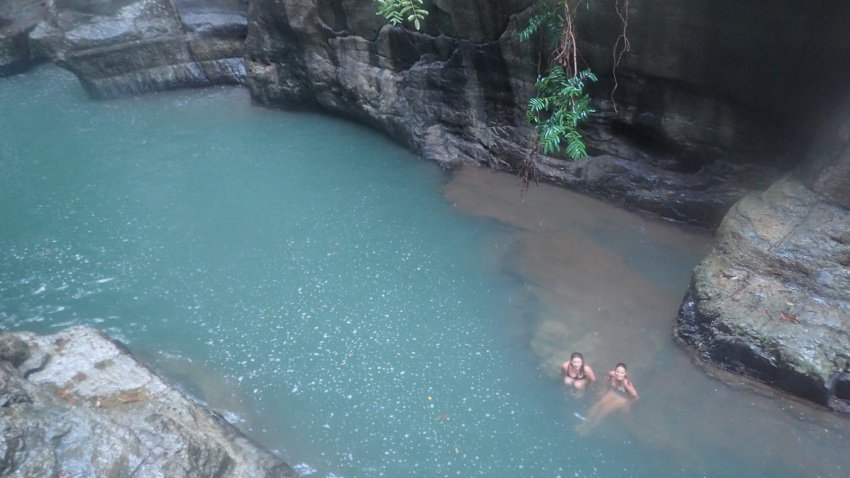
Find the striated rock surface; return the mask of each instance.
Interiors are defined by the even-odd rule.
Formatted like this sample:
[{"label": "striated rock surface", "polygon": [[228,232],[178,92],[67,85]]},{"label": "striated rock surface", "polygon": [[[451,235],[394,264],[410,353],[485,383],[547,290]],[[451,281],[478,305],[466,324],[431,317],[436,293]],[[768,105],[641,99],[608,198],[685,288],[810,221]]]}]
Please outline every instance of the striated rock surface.
[{"label": "striated rock surface", "polygon": [[0,77],[22,72],[44,59],[38,57],[30,48],[29,33],[45,15],[46,11],[43,0],[2,0],[0,4]]},{"label": "striated rock surface", "polygon": [[821,106],[813,122],[815,126],[804,160],[786,179],[775,184],[764,192],[745,197],[729,211],[718,231],[714,251],[697,268],[679,315],[676,334],[701,357],[726,369],[748,375],[792,393],[845,413],[850,413],[850,208],[850,93],[837,93],[831,104]]},{"label": "striated rock surface", "polygon": [[[591,159],[575,162],[535,154],[532,129],[525,124],[525,104],[532,95],[539,60],[534,43],[518,43],[517,35],[531,17],[533,0],[431,0],[425,4],[430,12],[421,32],[386,25],[370,1],[335,0],[46,0],[39,25],[0,35],[0,55],[13,70],[29,64],[19,59],[48,57],[75,72],[92,96],[107,97],[178,87],[247,82],[257,103],[291,108],[316,107],[374,125],[426,157],[444,165],[479,164],[518,172],[533,164],[540,178],[670,218],[714,226],[733,202],[749,191],[763,189],[802,157],[796,152],[810,132],[807,120],[827,99],[822,93],[842,86],[850,67],[844,60],[850,51],[850,38],[842,33],[850,18],[850,6],[822,0],[737,2],[733,0],[600,0],[586,3],[577,16],[582,56],[601,79],[592,89],[599,112],[586,130]],[[613,46],[624,30],[631,43],[613,77]],[[34,0],[8,0],[20,4]]]},{"label": "striated rock surface", "polygon": [[272,453],[258,446],[222,418],[183,396],[138,362],[122,347],[89,327],[73,327],[55,335],[39,336],[28,333],[0,333],[0,475],[31,478],[133,476],[181,478],[235,477],[250,478],[297,477],[296,473]]},{"label": "striated rock surface", "polygon": [[[746,192],[764,188],[801,157],[793,152],[802,131],[800,119],[823,98],[805,96],[796,85],[805,83],[824,88],[840,85],[850,40],[839,32],[850,15],[850,7],[827,2],[699,0],[592,1],[577,12],[583,57],[601,78],[594,92],[599,113],[586,130],[592,159],[576,163],[533,154],[533,131],[524,124],[524,106],[532,94],[539,59],[530,45],[517,42],[517,34],[528,22],[532,0],[434,0],[428,3],[429,14],[421,32],[386,26],[365,3],[342,0],[256,0],[251,6],[247,44],[248,82],[255,102],[284,107],[314,106],[373,124],[425,156],[448,166],[471,163],[509,170],[521,170],[523,161],[531,157],[543,179],[675,219],[712,225]],[[623,30],[615,6],[628,13],[627,34],[632,46],[618,67],[616,104],[609,98],[615,82],[612,72],[612,46]]]},{"label": "striated rock surface", "polygon": [[245,75],[242,59],[247,21],[247,0],[47,0],[46,17],[29,34],[30,47],[40,55],[50,58],[76,74],[87,91],[94,97],[103,98],[175,88],[243,83]]},{"label": "striated rock surface", "polygon": [[850,413],[850,210],[826,201],[794,178],[789,178],[778,182],[762,193],[749,195],[736,203],[719,227],[713,252],[697,267],[677,322],[676,335],[694,348],[700,358],[732,371],[748,375],[779,388],[845,413]]}]

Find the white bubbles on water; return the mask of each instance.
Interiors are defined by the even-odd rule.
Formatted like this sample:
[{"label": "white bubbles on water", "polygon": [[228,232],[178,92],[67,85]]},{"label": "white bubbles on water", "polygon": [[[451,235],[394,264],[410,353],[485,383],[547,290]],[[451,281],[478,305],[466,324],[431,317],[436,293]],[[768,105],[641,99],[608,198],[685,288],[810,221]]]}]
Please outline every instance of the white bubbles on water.
[{"label": "white bubbles on water", "polygon": [[292,466],[292,467],[299,475],[304,476],[309,476],[314,474],[318,471],[313,467],[305,463],[298,463]]},{"label": "white bubbles on water", "polygon": [[[238,397],[217,407],[272,446],[287,451],[303,476],[492,476],[521,463],[532,477],[531,465],[510,460],[518,452],[545,463],[543,448],[535,444],[527,423],[539,416],[525,408],[529,396],[515,392],[514,355],[496,340],[507,294],[485,276],[480,260],[480,231],[448,210],[439,195],[439,171],[409,158],[368,131],[319,117],[291,117],[232,105],[227,95],[207,92],[200,103],[183,96],[159,96],[125,105],[91,102],[75,104],[70,127],[105,133],[105,139],[86,133],[88,153],[51,162],[73,168],[73,175],[45,166],[33,171],[65,189],[33,188],[31,228],[20,241],[5,241],[0,249],[0,326],[49,328],[79,323],[92,323],[123,342],[160,350],[215,372],[214,388],[232,391]],[[116,125],[135,125],[114,142]],[[317,133],[339,141],[315,141]],[[51,224],[50,230],[39,229],[38,221]],[[357,151],[358,157],[348,157],[340,151]],[[180,124],[171,117],[190,118]]]}]

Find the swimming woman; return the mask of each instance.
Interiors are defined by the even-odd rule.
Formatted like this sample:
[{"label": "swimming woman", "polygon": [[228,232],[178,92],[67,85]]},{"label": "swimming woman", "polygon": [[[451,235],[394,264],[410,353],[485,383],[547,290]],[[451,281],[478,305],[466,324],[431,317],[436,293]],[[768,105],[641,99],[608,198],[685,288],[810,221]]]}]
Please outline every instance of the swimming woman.
[{"label": "swimming woman", "polygon": [[628,407],[635,401],[639,399],[638,393],[630,379],[627,372],[627,366],[623,363],[618,363],[613,370],[608,373],[608,386],[602,397],[589,411],[586,420],[576,426],[576,430],[582,435],[597,425],[601,420],[614,411]]},{"label": "swimming woman", "polygon": [[583,354],[576,352],[571,354],[570,359],[562,364],[561,369],[565,384],[574,388],[579,391],[583,390],[592,382],[596,380],[595,374],[589,365],[584,362]]}]

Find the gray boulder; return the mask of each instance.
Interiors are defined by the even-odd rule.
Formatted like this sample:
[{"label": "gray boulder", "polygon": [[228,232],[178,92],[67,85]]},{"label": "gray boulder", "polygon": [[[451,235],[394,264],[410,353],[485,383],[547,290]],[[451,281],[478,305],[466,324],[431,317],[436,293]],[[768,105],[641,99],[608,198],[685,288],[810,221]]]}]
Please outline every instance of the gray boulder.
[{"label": "gray boulder", "polygon": [[37,25],[29,36],[32,47],[36,52],[53,60],[76,74],[87,91],[94,97],[102,98],[182,87],[195,87],[222,84],[238,84],[244,82],[245,72],[242,60],[247,24],[247,0],[172,0],[48,0],[46,18]]},{"label": "gray boulder", "polygon": [[744,374],[841,412],[850,413],[850,210],[826,200],[795,179],[788,178],[776,183],[764,192],[747,196],[734,205],[719,227],[713,251],[696,269],[677,322],[675,335],[693,348],[699,358],[732,371]]},{"label": "gray boulder", "polygon": [[214,477],[268,478],[298,476],[281,459],[254,443],[221,417],[182,395],[133,358],[126,349],[90,328],[74,327],[53,335],[39,336],[28,333],[0,334],[0,475],[14,477],[126,476],[203,478]]},{"label": "gray boulder", "polygon": [[33,53],[30,47],[29,33],[45,15],[44,3],[40,0],[3,0],[0,4],[0,77],[19,73],[44,60]]}]

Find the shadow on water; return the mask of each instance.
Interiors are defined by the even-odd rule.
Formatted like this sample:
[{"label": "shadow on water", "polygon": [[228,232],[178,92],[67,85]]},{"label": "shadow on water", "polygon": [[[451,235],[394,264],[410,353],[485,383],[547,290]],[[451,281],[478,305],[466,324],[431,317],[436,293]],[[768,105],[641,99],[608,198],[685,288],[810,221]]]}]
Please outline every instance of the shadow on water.
[{"label": "shadow on water", "polygon": [[[523,313],[517,315],[513,337],[526,342],[516,345],[530,350],[544,376],[560,384],[559,365],[574,351],[582,351],[600,378],[618,362],[626,362],[642,398],[629,411],[611,416],[585,439],[591,444],[611,450],[611,454],[636,453],[647,462],[657,462],[657,469],[718,476],[778,474],[782,476],[842,476],[850,465],[846,450],[848,421],[823,410],[764,390],[755,394],[753,385],[738,377],[728,377],[725,383],[708,377],[672,339],[672,327],[693,267],[709,251],[712,238],[708,233],[650,219],[553,186],[538,185],[521,196],[519,182],[512,176],[476,168],[462,168],[444,189],[445,196],[465,213],[494,220],[511,230],[512,244],[504,249],[504,273],[519,279]],[[580,399],[564,391],[560,406],[582,409],[594,401],[603,384],[599,383]]]}]

